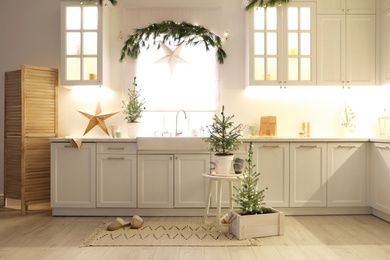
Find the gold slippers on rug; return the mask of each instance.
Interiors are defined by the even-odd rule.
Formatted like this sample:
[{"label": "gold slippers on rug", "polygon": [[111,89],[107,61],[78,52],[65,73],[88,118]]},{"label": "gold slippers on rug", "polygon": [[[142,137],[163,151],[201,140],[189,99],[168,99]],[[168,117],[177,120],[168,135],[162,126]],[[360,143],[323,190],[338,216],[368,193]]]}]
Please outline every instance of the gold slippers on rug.
[{"label": "gold slippers on rug", "polygon": [[137,229],[141,227],[142,226],[144,221],[143,220],[140,216],[136,215],[132,218],[131,222],[127,222],[122,219],[123,218],[118,218],[113,222],[108,225],[107,228],[108,231],[114,231],[127,226],[131,226],[131,228]]}]

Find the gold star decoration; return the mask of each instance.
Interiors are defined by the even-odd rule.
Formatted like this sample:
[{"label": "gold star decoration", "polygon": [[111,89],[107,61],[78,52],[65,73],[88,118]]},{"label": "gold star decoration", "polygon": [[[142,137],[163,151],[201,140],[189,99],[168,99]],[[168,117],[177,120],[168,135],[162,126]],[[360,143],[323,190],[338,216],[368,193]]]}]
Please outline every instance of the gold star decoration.
[{"label": "gold star decoration", "polygon": [[95,114],[91,114],[86,112],[78,111],[79,112],[90,120],[85,131],[83,135],[87,134],[87,133],[97,125],[98,126],[108,135],[109,135],[109,133],[104,121],[105,120],[114,115],[120,112],[108,113],[102,113],[100,102],[99,100],[95,111]]},{"label": "gold star decoration", "polygon": [[187,64],[188,62],[184,60],[184,59],[180,57],[180,53],[184,45],[184,42],[183,42],[174,50],[172,50],[167,46],[163,43],[161,43],[161,47],[162,47],[165,53],[165,56],[159,60],[154,63],[168,63],[170,68],[171,75],[172,75],[175,65],[179,63],[183,63]]}]

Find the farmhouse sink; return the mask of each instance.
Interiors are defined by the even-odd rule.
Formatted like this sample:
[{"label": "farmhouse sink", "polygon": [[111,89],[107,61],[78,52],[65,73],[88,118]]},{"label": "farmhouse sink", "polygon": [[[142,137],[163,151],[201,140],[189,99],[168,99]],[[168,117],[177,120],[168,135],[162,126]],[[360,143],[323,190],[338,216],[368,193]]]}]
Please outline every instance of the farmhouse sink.
[{"label": "farmhouse sink", "polygon": [[137,137],[137,144],[138,150],[145,151],[201,151],[203,152],[208,150],[206,144],[201,137]]}]

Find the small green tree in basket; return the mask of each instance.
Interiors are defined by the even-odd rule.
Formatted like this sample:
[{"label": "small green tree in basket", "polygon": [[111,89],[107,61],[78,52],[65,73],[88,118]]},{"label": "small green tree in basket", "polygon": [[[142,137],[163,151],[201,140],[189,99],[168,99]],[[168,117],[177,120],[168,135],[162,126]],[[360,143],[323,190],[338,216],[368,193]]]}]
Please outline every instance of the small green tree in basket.
[{"label": "small green tree in basket", "polygon": [[248,158],[246,160],[247,164],[243,173],[243,175],[238,177],[241,181],[241,187],[238,188],[234,186],[234,188],[237,193],[233,195],[232,200],[239,204],[242,210],[241,215],[249,215],[269,213],[273,212],[272,209],[264,206],[265,204],[263,201],[265,196],[264,193],[268,188],[266,188],[259,190],[257,186],[260,174],[253,169],[257,166],[253,164],[253,145],[251,141],[250,143],[248,154]]},{"label": "small green tree in basket", "polygon": [[139,90],[137,90],[136,76],[135,78],[134,76],[134,80],[133,84],[134,88],[132,91],[129,87],[128,92],[128,96],[129,100],[128,102],[122,101],[123,107],[123,113],[126,114],[125,118],[129,123],[132,122],[136,122],[137,119],[142,117],[141,113],[144,109],[145,111],[144,103],[145,105],[145,99],[141,99],[141,95]]}]

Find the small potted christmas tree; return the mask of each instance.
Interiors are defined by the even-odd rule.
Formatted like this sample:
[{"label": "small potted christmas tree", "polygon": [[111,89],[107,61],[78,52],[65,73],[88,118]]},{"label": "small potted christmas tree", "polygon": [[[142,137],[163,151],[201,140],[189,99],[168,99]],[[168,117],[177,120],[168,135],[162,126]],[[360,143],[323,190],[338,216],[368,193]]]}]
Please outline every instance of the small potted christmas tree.
[{"label": "small potted christmas tree", "polygon": [[226,116],[224,110],[224,106],[222,106],[221,117],[220,119],[217,115],[214,115],[212,124],[206,127],[211,135],[203,140],[207,143],[209,151],[215,152],[214,159],[216,164],[216,168],[215,170],[216,174],[230,174],[232,163],[234,157],[232,152],[238,149],[241,142],[237,140],[241,135],[239,131],[239,126],[234,126],[234,123],[231,121],[234,116]]},{"label": "small potted christmas tree", "polygon": [[128,137],[130,138],[134,138],[138,136],[139,127],[140,123],[137,120],[142,117],[142,113],[145,109],[144,105],[145,103],[145,99],[141,99],[140,89],[137,89],[136,77],[134,77],[133,85],[134,89],[133,90],[129,88],[128,91],[128,98],[129,98],[128,102],[122,101],[123,107],[123,113],[126,115],[125,118],[127,120],[128,132]]},{"label": "small potted christmas tree", "polygon": [[253,164],[253,145],[251,141],[249,148],[248,157],[246,160],[246,166],[242,176],[237,177],[241,180],[241,184],[240,188],[234,187],[236,192],[232,198],[240,207],[240,211],[233,211],[229,212],[229,219],[231,219],[231,232],[239,239],[280,235],[284,234],[284,213],[269,207],[266,207],[263,201],[265,196],[264,193],[268,188],[258,190],[258,184],[260,173],[256,172],[255,169],[256,165]]}]

